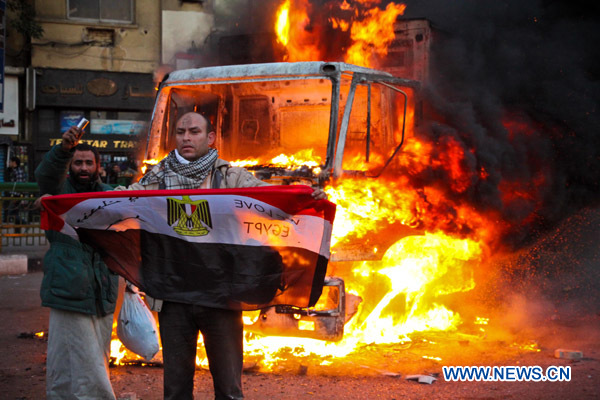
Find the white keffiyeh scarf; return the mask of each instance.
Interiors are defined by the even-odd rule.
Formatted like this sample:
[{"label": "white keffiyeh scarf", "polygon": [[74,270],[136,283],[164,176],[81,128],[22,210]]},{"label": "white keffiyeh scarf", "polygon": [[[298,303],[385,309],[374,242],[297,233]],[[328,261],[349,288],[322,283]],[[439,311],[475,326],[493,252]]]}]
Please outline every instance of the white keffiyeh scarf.
[{"label": "white keffiyeh scarf", "polygon": [[210,148],[207,154],[195,161],[190,162],[186,164],[180,162],[177,158],[174,150],[172,151],[151,170],[140,179],[139,184],[146,185],[157,183],[162,187],[164,184],[164,189],[194,189],[199,188],[210,172],[218,157],[218,152],[215,148]]}]

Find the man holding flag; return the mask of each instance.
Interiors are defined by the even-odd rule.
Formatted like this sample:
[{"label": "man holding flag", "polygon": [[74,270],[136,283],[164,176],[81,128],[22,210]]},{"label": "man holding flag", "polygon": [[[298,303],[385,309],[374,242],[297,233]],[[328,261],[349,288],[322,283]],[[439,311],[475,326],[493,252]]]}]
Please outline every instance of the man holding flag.
[{"label": "man holding flag", "polygon": [[[216,399],[243,399],[241,377],[243,362],[243,327],[241,310],[218,308],[195,304],[187,304],[171,301],[163,301],[159,315],[160,332],[163,349],[164,373],[164,399],[193,399],[193,388],[198,332],[202,332],[205,347],[213,380]],[[214,144],[216,135],[210,121],[200,113],[190,112],[185,114],[177,121],[175,134],[176,146],[164,159],[141,178],[139,182],[130,186],[129,190],[245,188],[269,185],[254,177],[250,172],[242,168],[232,166],[227,162],[218,158],[218,151],[210,146]],[[326,194],[320,189],[315,189],[311,196],[318,200],[326,198]]]},{"label": "man holding flag", "polygon": [[[112,273],[91,246],[62,233],[47,229],[46,235],[50,243],[50,248],[44,257],[44,275],[41,287],[42,306],[50,307],[46,375],[47,399],[78,398],[115,399],[108,372],[113,317],[118,291],[118,275]],[[72,127],[62,135],[62,143],[51,148],[35,171],[35,175],[41,193],[49,195],[107,191],[113,189],[98,180],[99,156],[97,149],[86,144],[78,144],[82,131],[76,127]]]}]

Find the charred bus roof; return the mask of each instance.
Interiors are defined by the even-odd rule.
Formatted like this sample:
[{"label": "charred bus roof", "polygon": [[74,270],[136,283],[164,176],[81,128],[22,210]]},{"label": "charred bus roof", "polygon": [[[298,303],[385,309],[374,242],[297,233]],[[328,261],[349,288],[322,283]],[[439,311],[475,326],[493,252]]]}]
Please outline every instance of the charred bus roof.
[{"label": "charred bus roof", "polygon": [[344,74],[353,74],[358,73],[383,78],[387,81],[391,79],[395,83],[411,87],[418,87],[418,82],[400,78],[396,78],[387,72],[340,62],[297,62],[291,63],[282,62],[276,63],[218,66],[173,71],[164,78],[160,86],[165,85],[189,83],[209,83],[213,81],[234,80],[265,80],[287,78],[312,76],[335,77]]}]

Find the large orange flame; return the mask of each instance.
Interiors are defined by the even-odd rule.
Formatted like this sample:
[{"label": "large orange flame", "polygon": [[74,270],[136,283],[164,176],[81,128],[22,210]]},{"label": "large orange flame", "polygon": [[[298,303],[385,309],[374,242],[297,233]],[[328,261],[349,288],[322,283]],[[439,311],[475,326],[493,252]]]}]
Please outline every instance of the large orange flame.
[{"label": "large orange flame", "polygon": [[395,38],[394,27],[394,23],[399,15],[403,14],[406,7],[404,4],[389,3],[385,10],[374,8],[368,11],[364,19],[353,22],[351,29],[351,37],[353,41],[352,45],[347,51],[345,58],[346,62],[367,67],[373,67],[375,63],[375,57],[380,56],[386,56],[388,47]]},{"label": "large orange flame", "polygon": [[276,31],[278,41],[283,45],[287,46],[289,42],[289,30],[290,26],[289,22],[290,0],[286,0],[280,7],[278,10],[277,15],[275,31]]},{"label": "large orange flame", "polygon": [[[317,46],[312,33],[307,28],[310,22],[307,11],[309,5],[306,0],[286,0],[279,8],[277,12],[277,18],[275,30],[278,40],[288,51],[283,61],[295,62],[298,61],[315,61],[319,59],[321,53]],[[303,7],[298,7],[299,3]]]},{"label": "large orange flame", "polygon": [[[365,6],[352,10],[352,6],[345,0],[339,5],[339,9],[346,12],[348,19],[337,16],[328,16],[327,20],[333,30],[349,33],[350,43],[342,57],[345,62],[368,67],[377,67],[377,58],[387,56],[387,49],[394,39],[394,23],[399,15],[403,14],[406,7],[404,4],[389,3],[384,10],[375,5],[380,2],[376,0],[362,0],[358,2]],[[316,28],[317,22],[311,21],[308,15],[311,10],[311,3],[307,0],[286,0],[280,6],[277,12],[275,28],[278,42],[286,48],[286,54],[283,61],[314,61],[331,59],[331,54],[324,54],[319,44],[322,39],[320,29]],[[363,7],[373,7],[368,10]]]}]

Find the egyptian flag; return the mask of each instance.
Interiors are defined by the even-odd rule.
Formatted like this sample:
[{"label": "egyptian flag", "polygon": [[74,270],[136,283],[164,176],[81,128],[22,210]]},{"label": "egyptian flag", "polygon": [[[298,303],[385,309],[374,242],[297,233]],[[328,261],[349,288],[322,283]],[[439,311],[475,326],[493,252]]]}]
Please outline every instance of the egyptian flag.
[{"label": "egyptian flag", "polygon": [[326,200],[314,200],[311,195],[313,190],[307,186],[268,186],[264,187],[234,189],[115,191],[50,196],[43,198],[42,229],[60,232],[92,246],[99,252],[110,269],[124,277],[152,297],[172,301],[227,309],[250,310],[278,304],[306,307],[314,306],[321,294],[330,252],[330,240],[336,205]]}]

